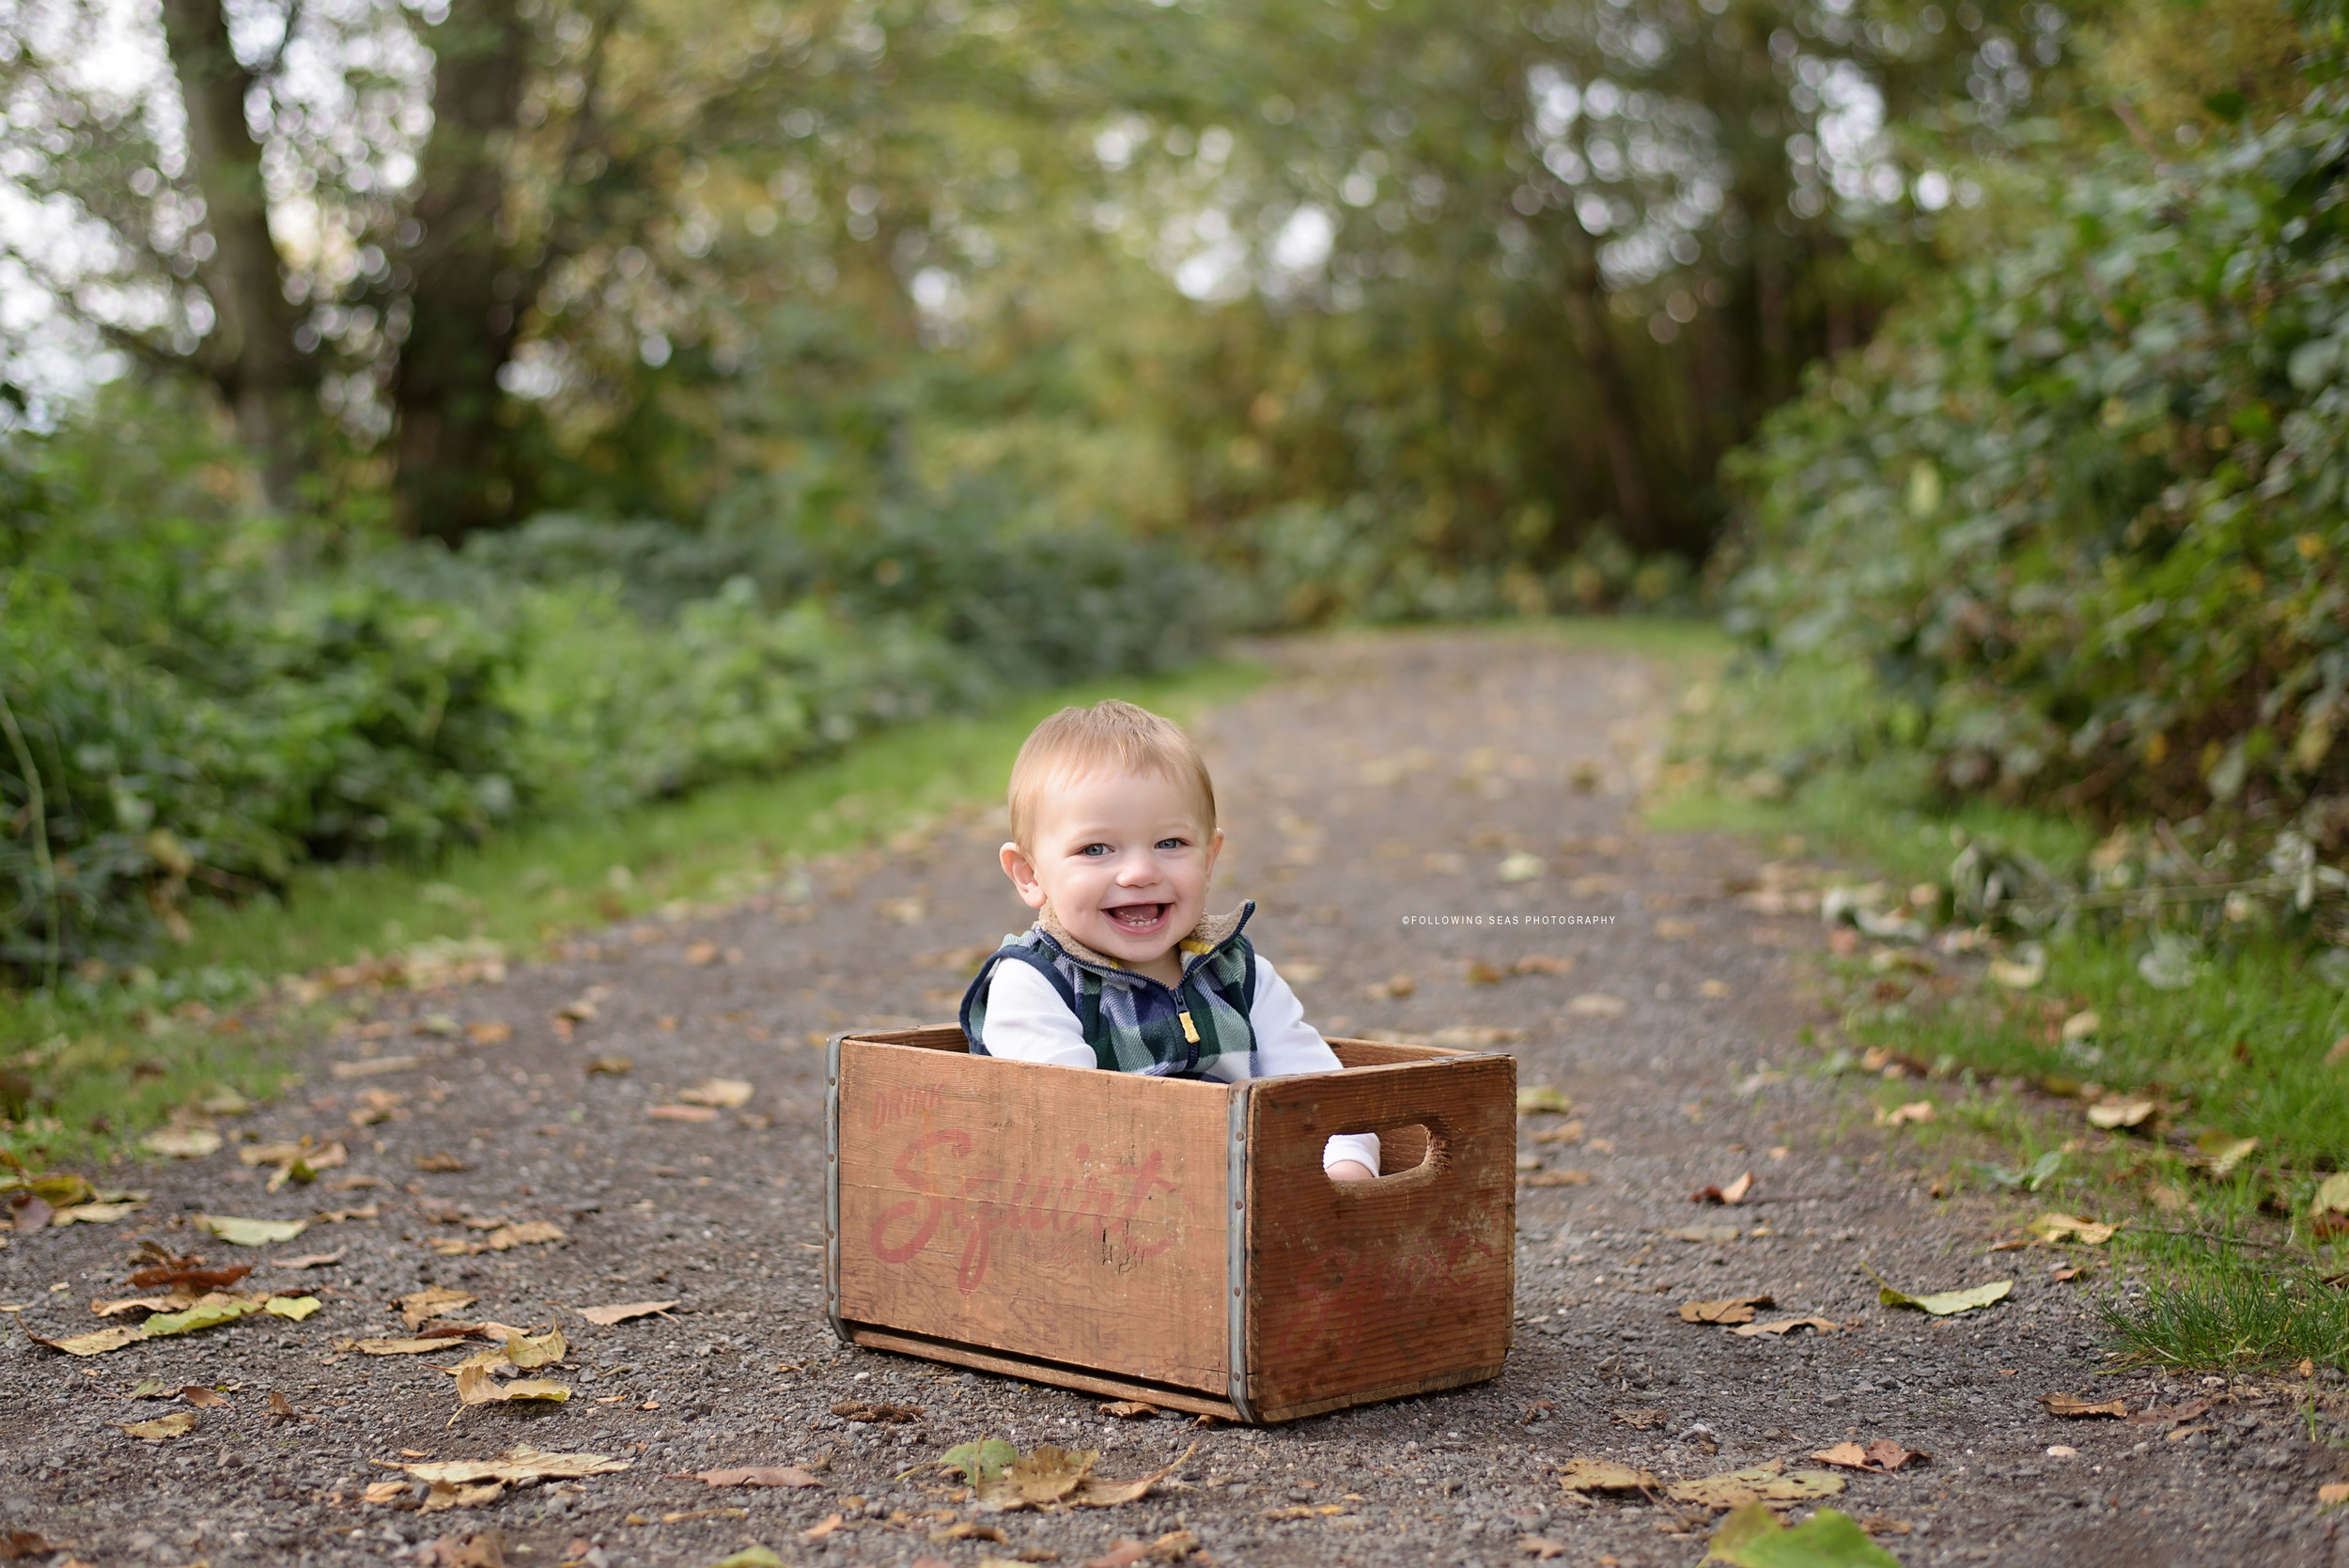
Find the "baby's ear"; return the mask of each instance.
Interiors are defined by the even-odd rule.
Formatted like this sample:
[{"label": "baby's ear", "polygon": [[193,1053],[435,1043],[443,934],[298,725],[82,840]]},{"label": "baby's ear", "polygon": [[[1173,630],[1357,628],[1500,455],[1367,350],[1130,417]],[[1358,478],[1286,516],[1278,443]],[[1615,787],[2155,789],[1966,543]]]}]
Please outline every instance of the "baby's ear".
[{"label": "baby's ear", "polygon": [[1023,902],[1033,908],[1041,908],[1048,898],[1034,865],[1025,850],[1016,842],[1006,842],[999,847],[999,862],[1005,874],[1013,882]]}]

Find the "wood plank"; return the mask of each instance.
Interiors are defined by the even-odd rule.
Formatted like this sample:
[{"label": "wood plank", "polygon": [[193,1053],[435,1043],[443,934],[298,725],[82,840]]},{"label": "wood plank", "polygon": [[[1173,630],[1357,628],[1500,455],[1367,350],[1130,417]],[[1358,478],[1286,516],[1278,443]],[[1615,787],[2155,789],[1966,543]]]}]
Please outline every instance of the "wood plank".
[{"label": "wood plank", "polygon": [[[1515,1241],[1515,1060],[1504,1055],[1468,1054],[1258,1082],[1249,1088],[1248,1291],[1249,1402],[1261,1417],[1393,1396],[1389,1390],[1456,1376],[1463,1382],[1496,1373],[1511,1343]],[[1435,1143],[1425,1163],[1373,1183],[1334,1184],[1320,1170],[1321,1149],[1330,1134],[1427,1126]]]},{"label": "wood plank", "polygon": [[838,1080],[839,1313],[844,1319],[1002,1352],[1089,1367],[1107,1374],[1228,1394],[1229,1333],[1226,1309],[1228,1086],[975,1057],[932,1045],[844,1039]]},{"label": "wood plank", "polygon": [[1166,1408],[1237,1421],[1237,1414],[1228,1400],[1214,1398],[1174,1386],[1116,1376],[1080,1367],[852,1323],[848,1327],[850,1343],[1112,1398],[1138,1400]]},{"label": "wood plank", "polygon": [[1475,1053],[1451,1048],[1332,1037],[1327,1041],[1344,1068],[1389,1065],[1397,1063],[1453,1058]]}]

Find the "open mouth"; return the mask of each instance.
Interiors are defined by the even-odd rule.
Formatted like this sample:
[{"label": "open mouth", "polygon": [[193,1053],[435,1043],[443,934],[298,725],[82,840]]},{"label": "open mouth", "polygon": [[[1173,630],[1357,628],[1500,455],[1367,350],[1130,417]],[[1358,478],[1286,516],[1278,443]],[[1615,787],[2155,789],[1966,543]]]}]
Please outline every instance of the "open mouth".
[{"label": "open mouth", "polygon": [[1113,907],[1103,911],[1113,926],[1120,930],[1136,934],[1145,934],[1154,930],[1163,923],[1171,905],[1164,903],[1147,903]]}]

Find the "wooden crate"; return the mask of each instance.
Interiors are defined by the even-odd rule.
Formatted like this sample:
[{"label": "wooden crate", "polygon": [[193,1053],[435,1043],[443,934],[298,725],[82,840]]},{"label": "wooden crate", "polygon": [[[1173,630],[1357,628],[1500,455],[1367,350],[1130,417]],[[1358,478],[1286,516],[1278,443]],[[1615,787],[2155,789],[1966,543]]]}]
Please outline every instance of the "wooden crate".
[{"label": "wooden crate", "polygon": [[[835,1036],[828,1059],[826,1281],[830,1321],[844,1342],[1258,1424],[1495,1377],[1511,1344],[1515,1221],[1515,1059],[1501,1055],[1334,1039],[1344,1071],[1223,1085],[972,1057],[957,1028]],[[1381,1133],[1382,1179],[1338,1185],[1320,1167],[1325,1139],[1340,1130]]]}]

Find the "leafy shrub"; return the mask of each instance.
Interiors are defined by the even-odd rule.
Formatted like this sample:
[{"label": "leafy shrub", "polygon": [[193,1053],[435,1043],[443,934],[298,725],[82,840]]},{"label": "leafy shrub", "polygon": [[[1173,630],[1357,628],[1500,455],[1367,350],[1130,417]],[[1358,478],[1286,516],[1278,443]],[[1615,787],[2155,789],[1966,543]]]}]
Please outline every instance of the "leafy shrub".
[{"label": "leafy shrub", "polygon": [[[881,507],[877,527],[834,527],[815,508],[765,512],[754,492],[706,535],[665,523],[551,518],[453,557],[436,547],[362,544],[341,564],[301,561],[305,542],[247,519],[199,425],[128,399],[122,429],[152,425],[166,438],[115,463],[106,421],[0,442],[0,487],[16,503],[0,529],[0,688],[33,766],[0,745],[0,971],[40,976],[52,959],[122,958],[180,922],[184,898],[272,888],[303,861],[434,855],[522,817],[614,808],[788,767],[877,727],[944,710],[969,709],[1019,688],[1170,665],[1203,651],[1228,623],[1230,595],[1176,551],[1102,530],[1024,531],[970,496]],[[45,844],[29,808],[39,781]]]},{"label": "leafy shrub", "polygon": [[1943,785],[2117,818],[2139,812],[2288,822],[2337,852],[2349,821],[2349,633],[2344,482],[2349,480],[2349,113],[2339,101],[2313,100],[2306,113],[2227,138],[2201,159],[2164,169],[2128,152],[2032,194],[2046,210],[2009,226],[2026,239],[1968,267],[1894,318],[1871,348],[1822,370],[1730,470],[1744,505],[1732,623],[1774,655],[1828,654],[1873,672],[1881,741],[1922,749]]}]

